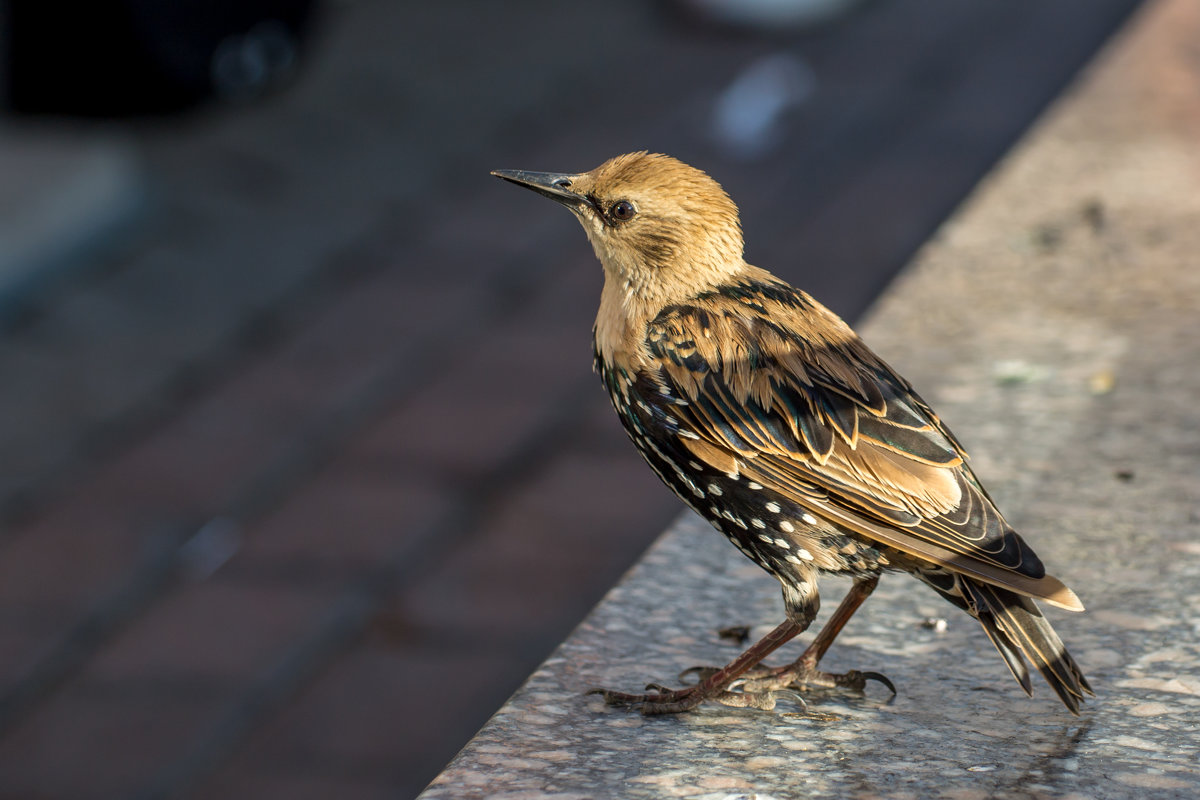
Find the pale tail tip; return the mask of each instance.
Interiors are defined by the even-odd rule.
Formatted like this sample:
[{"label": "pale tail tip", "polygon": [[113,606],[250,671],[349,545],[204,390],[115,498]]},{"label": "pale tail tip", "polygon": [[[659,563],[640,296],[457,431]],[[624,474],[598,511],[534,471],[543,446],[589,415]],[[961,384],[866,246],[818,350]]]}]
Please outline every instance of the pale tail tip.
[{"label": "pale tail tip", "polygon": [[1069,611],[1080,612],[1086,610],[1078,597],[1070,588],[1060,584],[1059,588],[1051,594],[1043,595],[1041,599],[1050,604]]}]

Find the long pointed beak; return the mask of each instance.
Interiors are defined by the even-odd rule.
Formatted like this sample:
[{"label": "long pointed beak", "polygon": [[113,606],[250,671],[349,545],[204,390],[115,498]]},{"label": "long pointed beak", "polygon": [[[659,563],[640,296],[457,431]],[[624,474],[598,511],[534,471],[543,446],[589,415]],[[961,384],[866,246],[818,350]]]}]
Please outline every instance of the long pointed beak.
[{"label": "long pointed beak", "polygon": [[535,172],[520,170],[494,170],[490,174],[505,180],[532,190],[544,196],[570,207],[580,206],[588,202],[587,198],[571,190],[572,181],[578,176],[569,174],[545,172]]}]

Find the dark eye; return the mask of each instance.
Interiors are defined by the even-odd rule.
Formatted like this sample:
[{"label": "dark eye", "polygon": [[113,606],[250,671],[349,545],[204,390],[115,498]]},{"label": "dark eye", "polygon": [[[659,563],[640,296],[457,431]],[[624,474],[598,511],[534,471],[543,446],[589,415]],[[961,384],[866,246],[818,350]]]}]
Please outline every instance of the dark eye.
[{"label": "dark eye", "polygon": [[609,213],[612,218],[619,221],[626,221],[635,217],[636,211],[632,203],[626,200],[622,200],[615,203],[610,207]]}]

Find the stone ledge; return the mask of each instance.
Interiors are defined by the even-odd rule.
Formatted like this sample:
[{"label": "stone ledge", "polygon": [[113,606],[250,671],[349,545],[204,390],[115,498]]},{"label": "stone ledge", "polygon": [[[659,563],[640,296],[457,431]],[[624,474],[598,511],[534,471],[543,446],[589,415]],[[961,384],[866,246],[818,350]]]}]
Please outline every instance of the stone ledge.
[{"label": "stone ledge", "polygon": [[[770,713],[707,707],[687,715],[650,719],[606,708],[581,693],[591,686],[636,689],[649,680],[672,683],[678,670],[699,663],[724,664],[736,651],[714,633],[731,624],[754,624],[757,634],[781,619],[777,585],[692,515],[682,518],[421,796],[433,798],[743,797],[1064,797],[1193,796],[1200,792],[1194,733],[1200,707],[1200,510],[1195,490],[1200,444],[1200,340],[1196,339],[1200,275],[1193,261],[1200,250],[1200,69],[1187,53],[1200,31],[1200,8],[1186,0],[1165,0],[1147,7],[919,255],[876,308],[863,335],[918,386],[964,440],[996,499],[1054,572],[1077,590],[1089,609],[1082,615],[1046,612],[1099,692],[1078,719],[1067,714],[1042,682],[1031,699],[1022,695],[976,624],[904,575],[887,576],[829,653],[827,667],[883,670],[901,692],[890,704],[881,690],[865,696],[813,695],[809,710],[782,705]],[[822,586],[828,612],[846,585],[826,578]],[[944,634],[921,625],[930,616],[948,620]]]}]

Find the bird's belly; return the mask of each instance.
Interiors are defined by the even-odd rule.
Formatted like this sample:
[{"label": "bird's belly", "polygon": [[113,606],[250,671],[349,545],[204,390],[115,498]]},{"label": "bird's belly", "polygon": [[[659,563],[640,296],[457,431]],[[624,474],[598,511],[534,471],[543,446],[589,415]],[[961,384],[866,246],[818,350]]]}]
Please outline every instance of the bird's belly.
[{"label": "bird's belly", "polygon": [[817,517],[780,493],[754,483],[743,476],[724,473],[697,461],[671,437],[652,437],[627,424],[626,429],[638,450],[661,480],[686,504],[720,531],[745,555],[775,577],[788,581],[802,581],[815,570],[862,577],[876,574],[889,567],[889,554],[856,534],[839,528],[829,521]]}]

